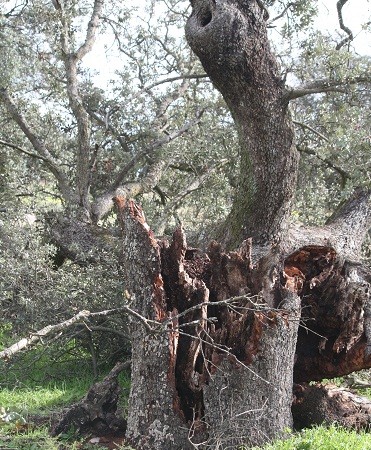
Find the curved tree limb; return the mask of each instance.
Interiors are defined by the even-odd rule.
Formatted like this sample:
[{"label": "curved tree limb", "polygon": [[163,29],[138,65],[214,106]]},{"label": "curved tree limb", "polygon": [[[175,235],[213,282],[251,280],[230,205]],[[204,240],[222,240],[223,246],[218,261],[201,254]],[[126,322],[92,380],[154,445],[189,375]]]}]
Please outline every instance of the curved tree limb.
[{"label": "curved tree limb", "polygon": [[284,97],[284,101],[288,101],[308,95],[319,93],[332,92],[345,92],[344,90],[347,86],[371,82],[371,77],[368,73],[363,75],[355,77],[350,77],[342,79],[322,79],[313,81],[303,85],[296,88],[288,88]]},{"label": "curved tree limb", "polygon": [[83,104],[79,89],[79,85],[77,75],[77,67],[78,63],[92,48],[94,44],[104,3],[104,0],[95,0],[92,14],[89,22],[85,41],[76,52],[72,52],[72,44],[70,38],[70,30],[71,24],[66,12],[63,9],[60,16],[62,25],[61,38],[61,55],[65,68],[67,80],[67,92],[71,109],[77,121],[78,135],[78,149],[76,159],[76,184],[78,192],[80,205],[87,211],[89,211],[89,194],[91,177],[90,176],[90,141],[91,129],[89,116]]},{"label": "curved tree limb", "polygon": [[325,245],[333,248],[343,258],[353,261],[358,261],[360,257],[361,247],[367,233],[371,226],[371,189],[365,188],[358,188],[351,197],[340,205],[338,209],[328,220],[325,226],[317,227],[308,227],[310,226],[298,227],[294,226],[290,228],[284,250],[289,253],[300,247],[318,245]]},{"label": "curved tree limb", "polygon": [[239,185],[228,222],[221,234],[224,242],[231,247],[237,246],[244,239],[251,237],[257,242],[261,243],[280,240],[288,226],[297,175],[299,155],[295,147],[292,123],[283,99],[285,92],[277,61],[271,50],[268,39],[266,23],[260,7],[256,1],[245,2],[241,0],[223,1],[216,2],[201,0],[195,0],[191,2],[193,9],[192,13],[186,24],[186,37],[192,49],[200,59],[206,72],[224,98],[236,124],[241,146],[241,159]]},{"label": "curved tree limb", "polygon": [[340,175],[341,179],[341,184],[342,188],[344,188],[346,184],[347,180],[351,180],[352,178],[350,174],[343,169],[337,165],[334,164],[329,158],[325,158],[318,154],[315,150],[311,149],[308,147],[304,147],[298,144],[297,148],[299,152],[314,156],[329,167],[335,171]]},{"label": "curved tree limb", "polygon": [[336,49],[337,50],[339,50],[347,43],[352,41],[354,37],[352,32],[344,23],[342,11],[343,6],[347,3],[348,0],[338,0],[337,5],[338,20],[341,29],[346,32],[348,36],[344,38],[341,42],[337,44]]},{"label": "curved tree limb", "polygon": [[106,215],[114,206],[114,198],[118,196],[125,198],[131,198],[143,193],[148,192],[154,188],[158,183],[164,171],[169,162],[159,159],[149,167],[147,175],[139,181],[125,184],[103,194],[93,203],[91,210],[92,219],[94,223],[97,223],[99,219]]},{"label": "curved tree limb", "polygon": [[2,145],[16,150],[24,154],[33,158],[39,159],[47,163],[49,162],[48,159],[36,153],[29,152],[29,151],[17,145],[6,141],[0,140],[0,145]]}]

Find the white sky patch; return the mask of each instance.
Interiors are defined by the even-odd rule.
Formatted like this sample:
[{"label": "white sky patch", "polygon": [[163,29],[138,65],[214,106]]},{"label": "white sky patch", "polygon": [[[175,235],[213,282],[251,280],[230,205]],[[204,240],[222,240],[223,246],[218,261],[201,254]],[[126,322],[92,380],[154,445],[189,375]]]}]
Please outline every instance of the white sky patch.
[{"label": "white sky patch", "polygon": [[[371,45],[370,32],[361,27],[371,21],[371,5],[370,0],[349,0],[342,8],[343,23],[353,32],[354,39],[351,44],[357,53],[361,55],[371,55]],[[314,25],[321,31],[329,33],[338,37],[339,43],[347,34],[340,28],[336,6],[337,0],[319,0],[318,5],[319,13]],[[370,23],[367,28],[370,30]]]}]

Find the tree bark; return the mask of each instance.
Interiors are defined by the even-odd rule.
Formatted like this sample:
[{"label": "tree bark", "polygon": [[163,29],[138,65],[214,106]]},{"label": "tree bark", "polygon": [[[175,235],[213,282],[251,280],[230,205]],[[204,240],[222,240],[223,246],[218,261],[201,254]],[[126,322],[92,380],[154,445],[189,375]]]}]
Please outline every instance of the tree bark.
[{"label": "tree bark", "polygon": [[223,228],[222,241],[228,248],[239,248],[234,252],[225,253],[220,244],[212,243],[206,254],[188,247],[183,230],[176,230],[171,243],[156,241],[145,220],[142,212],[133,202],[116,199],[124,233],[124,268],[127,293],[131,306],[141,317],[141,327],[133,320],[131,327],[133,350],[133,383],[130,398],[127,437],[140,448],[195,448],[198,444],[218,448],[242,445],[259,445],[284,433],[285,429],[292,427],[291,408],[293,381],[302,383],[345,374],[371,366],[371,339],[370,272],[358,263],[360,248],[371,221],[370,190],[360,189],[339,210],[324,227],[296,229],[290,225],[291,204],[295,190],[299,159],[288,109],[289,96],[268,43],[265,11],[257,0],[192,0],[192,14],[187,23],[186,36],[209,76],[226,101],[237,127],[241,145],[241,168],[239,185],[230,215]]},{"label": "tree bark", "polygon": [[[148,327],[139,325],[134,318],[131,323],[132,351],[132,376],[127,435],[128,439],[140,448],[189,448],[205,439],[212,446],[259,444],[279,434],[292,425],[291,412],[294,355],[300,315],[300,299],[297,293],[278,283],[266,273],[266,268],[251,266],[249,241],[238,252],[224,254],[218,244],[212,244],[207,255],[187,247],[185,236],[181,228],[175,231],[172,243],[157,242],[145,221],[142,211],[132,202],[116,201],[124,232],[125,248],[123,265],[130,307],[147,319]],[[261,293],[265,286],[267,302]],[[253,390],[246,388],[253,385]]]}]

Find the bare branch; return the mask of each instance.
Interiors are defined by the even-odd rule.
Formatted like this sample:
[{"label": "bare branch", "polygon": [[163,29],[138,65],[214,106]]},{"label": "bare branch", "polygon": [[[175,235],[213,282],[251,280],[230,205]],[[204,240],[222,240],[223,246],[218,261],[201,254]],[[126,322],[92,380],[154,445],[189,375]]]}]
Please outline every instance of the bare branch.
[{"label": "bare branch", "polygon": [[132,316],[141,323],[143,324],[147,331],[153,331],[152,325],[158,325],[158,323],[150,320],[142,316],[138,313],[127,306],[124,306],[116,309],[105,310],[98,312],[92,312],[85,310],[81,311],[71,318],[67,320],[54,325],[49,325],[36,332],[31,334],[28,338],[24,338],[0,352],[0,360],[2,359],[7,361],[16,354],[23,350],[26,350],[34,346],[47,337],[62,333],[77,323],[84,323],[89,318],[108,316],[124,312]]},{"label": "bare branch", "polygon": [[[0,89],[0,98],[3,102],[9,114],[23,132],[30,142],[35,150],[38,157],[44,161],[56,179],[63,197],[68,202],[73,202],[74,194],[69,184],[68,179],[65,174],[61,171],[59,162],[54,158],[45,145],[32,129],[23,115],[18,109],[15,103],[9,94],[6,89]],[[19,147],[12,147],[20,151],[21,151]],[[36,157],[33,153],[28,156]]]},{"label": "bare branch", "polygon": [[371,76],[367,72],[367,74],[355,77],[346,78],[342,79],[322,79],[314,81],[298,87],[299,88],[289,88],[284,96],[284,101],[288,101],[308,95],[319,93],[332,92],[340,92],[344,93],[347,86],[371,82]]},{"label": "bare branch", "polygon": [[329,142],[329,139],[321,133],[316,130],[310,126],[301,122],[294,120],[293,119],[293,123],[305,129],[307,129],[318,136],[319,137],[327,142]]},{"label": "bare branch", "polygon": [[0,145],[3,145],[7,147],[12,148],[26,155],[34,158],[39,159],[43,161],[48,163],[49,161],[45,158],[42,156],[41,156],[38,154],[30,152],[15,144],[10,143],[2,140],[0,140]]},{"label": "bare branch", "polygon": [[175,81],[188,79],[203,79],[208,78],[210,77],[206,74],[190,74],[186,75],[183,75],[171,77],[165,78],[167,79],[160,80],[149,85],[144,87],[133,96],[133,99],[137,98],[145,92],[147,92],[153,89],[153,88],[166,83],[170,83]]},{"label": "bare branch", "polygon": [[298,145],[297,148],[299,152],[314,156],[318,159],[324,163],[329,167],[339,173],[339,174],[341,178],[341,184],[342,188],[344,188],[347,180],[351,180],[352,178],[349,173],[340,167],[334,164],[329,158],[325,158],[320,155],[312,149]]},{"label": "bare branch", "polygon": [[268,26],[270,25],[277,20],[278,20],[283,17],[286,13],[291,7],[296,5],[297,2],[289,2],[284,8],[281,13],[269,21]]},{"label": "bare branch", "polygon": [[338,0],[337,5],[338,20],[341,29],[346,32],[348,36],[344,38],[341,42],[337,44],[336,49],[336,50],[340,50],[343,46],[354,39],[352,31],[345,25],[343,19],[342,10],[343,6],[347,3],[348,0]]},{"label": "bare branch", "polygon": [[44,338],[52,334],[55,334],[68,328],[69,328],[77,322],[82,321],[90,315],[90,311],[82,311],[77,314],[71,318],[65,321],[55,325],[49,325],[35,333],[30,335],[30,337],[22,339],[16,343],[11,346],[0,352],[0,359],[8,360],[14,355],[22,350],[26,349],[33,346],[39,342]]},{"label": "bare branch", "polygon": [[81,46],[76,53],[77,60],[81,60],[86,54],[90,52],[94,44],[96,37],[97,29],[98,29],[104,3],[104,0],[95,0],[92,15],[88,24],[87,34],[85,41]]}]

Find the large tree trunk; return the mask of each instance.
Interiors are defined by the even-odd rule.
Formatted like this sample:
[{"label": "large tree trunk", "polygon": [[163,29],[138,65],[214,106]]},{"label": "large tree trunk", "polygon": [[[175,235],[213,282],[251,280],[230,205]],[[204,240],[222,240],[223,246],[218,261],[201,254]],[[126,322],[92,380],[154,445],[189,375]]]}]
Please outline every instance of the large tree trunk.
[{"label": "large tree trunk", "polygon": [[237,251],[226,253],[220,244],[213,242],[205,254],[188,247],[183,230],[176,230],[171,243],[156,241],[140,209],[132,202],[117,198],[118,211],[124,232],[124,248],[123,267],[128,299],[133,310],[131,328],[133,351],[132,365],[133,381],[130,397],[127,437],[140,448],[157,449],[187,449],[204,442],[213,448],[260,444],[285,432],[292,424],[291,407],[294,382],[301,383],[344,374],[371,366],[371,309],[369,295],[370,273],[357,263],[360,247],[371,220],[370,190],[360,190],[337,212],[325,227],[298,230],[290,226],[289,219],[298,169],[298,159],[284,84],[279,75],[279,68],[268,44],[264,11],[257,0],[191,0],[193,10],[186,29],[187,39],[215,85],[223,95],[235,121],[241,142],[241,168],[239,188],[229,217],[220,236],[224,245]]},{"label": "large tree trunk", "polygon": [[245,238],[252,237],[256,243],[265,243],[280,239],[283,233],[287,230],[292,200],[295,190],[299,156],[294,144],[294,135],[287,102],[284,98],[285,92],[284,83],[280,76],[278,64],[270,49],[266,30],[265,13],[255,0],[248,1],[234,0],[194,0],[192,14],[186,26],[186,37],[191,47],[200,59],[206,71],[217,88],[222,94],[232,114],[239,134],[241,147],[241,158],[239,188],[236,194],[224,238],[228,245],[236,246]]},{"label": "large tree trunk", "polygon": [[262,443],[292,426],[291,412],[294,356],[300,313],[300,300],[297,293],[276,282],[270,287],[265,300],[259,293],[262,287],[271,283],[263,269],[251,265],[249,241],[237,252],[225,254],[217,243],[210,247],[208,254],[199,254],[187,245],[182,228],[176,230],[171,244],[155,241],[140,209],[132,202],[124,203],[118,200],[119,212],[123,223],[125,251],[123,264],[130,306],[146,320],[132,317],[131,332],[133,350],[132,382],[127,437],[140,448],[167,448],[182,449],[206,439],[214,446]]}]

